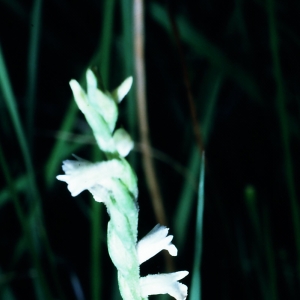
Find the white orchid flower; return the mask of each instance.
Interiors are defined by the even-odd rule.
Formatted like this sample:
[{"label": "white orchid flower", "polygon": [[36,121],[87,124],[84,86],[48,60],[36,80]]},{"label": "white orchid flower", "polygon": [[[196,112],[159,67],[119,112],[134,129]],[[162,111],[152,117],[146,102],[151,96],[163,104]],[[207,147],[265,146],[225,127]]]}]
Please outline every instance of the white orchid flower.
[{"label": "white orchid flower", "polygon": [[181,279],[188,275],[189,271],[180,271],[173,273],[167,274],[149,275],[145,277],[141,277],[140,280],[141,291],[142,297],[146,297],[150,295],[164,294],[168,294],[173,297],[177,300],[182,300],[186,299],[187,295],[187,286],[177,281]]},{"label": "white orchid flower", "polygon": [[135,175],[131,170],[129,164],[124,160],[113,159],[96,163],[92,163],[77,156],[73,155],[77,160],[67,160],[63,161],[62,168],[66,175],[59,175],[55,177],[59,180],[68,183],[68,188],[74,198],[83,191],[88,190],[92,193],[96,201],[101,202],[105,202],[99,200],[103,194],[103,188],[99,195],[96,194],[101,189],[94,187],[98,185],[104,187],[109,186],[112,178],[122,179],[131,193],[136,197],[137,195],[137,188],[135,179]]},{"label": "white orchid flower", "polygon": [[[116,179],[121,178],[127,182],[126,186],[130,187],[131,191],[135,194],[135,186],[132,182],[132,176],[128,174],[127,165],[121,161],[113,159],[108,161],[104,161],[100,163],[92,163],[86,160],[80,158],[74,155],[77,160],[65,160],[63,163],[63,170],[66,174],[57,176],[58,180],[64,181],[68,184],[68,188],[72,196],[76,196],[84,190],[89,190],[92,194],[95,200],[107,204],[112,194],[121,201],[125,201],[116,185]],[[168,294],[178,300],[182,300],[186,299],[187,293],[187,286],[177,281],[185,277],[188,273],[186,270],[174,273],[167,274],[149,275],[139,279],[142,297],[146,297],[149,295],[164,294]],[[172,242],[173,236],[168,234],[169,230],[167,227],[157,224],[150,232],[137,243],[136,247],[138,263],[140,265],[161,251],[166,250],[173,256],[177,256],[177,249]],[[135,219],[135,216],[127,212],[127,215]],[[119,254],[119,247],[115,247]],[[135,212],[134,208],[132,211]]]},{"label": "white orchid flower", "polygon": [[[188,271],[181,271],[179,272],[167,274],[149,275],[145,277],[141,277],[140,280],[141,291],[142,297],[146,297],[150,295],[163,294],[167,293],[171,296],[178,300],[182,300],[186,299],[187,295],[187,286],[177,281],[181,279],[188,275]],[[139,264],[141,264],[149,259],[155,255],[162,250],[167,250],[171,256],[177,256],[177,249],[174,244],[171,243],[173,236],[168,234],[169,229],[167,227],[157,224],[147,235],[138,242],[137,247],[137,253]]]},{"label": "white orchid flower", "polygon": [[88,190],[96,185],[104,185],[105,181],[109,178],[116,176],[116,177],[124,172],[124,167],[118,160],[114,160],[106,161],[98,163],[92,163],[75,156],[77,159],[77,161],[73,160],[64,160],[62,168],[66,175],[58,175],[56,178],[61,181],[65,181],[68,185],[68,188],[74,198],[84,190]]},{"label": "white orchid flower", "polygon": [[171,242],[174,236],[168,234],[169,229],[167,227],[157,224],[147,235],[138,242],[137,247],[137,252],[140,265],[141,264],[149,259],[155,255],[162,250],[166,250],[173,256],[177,256],[177,248]]}]

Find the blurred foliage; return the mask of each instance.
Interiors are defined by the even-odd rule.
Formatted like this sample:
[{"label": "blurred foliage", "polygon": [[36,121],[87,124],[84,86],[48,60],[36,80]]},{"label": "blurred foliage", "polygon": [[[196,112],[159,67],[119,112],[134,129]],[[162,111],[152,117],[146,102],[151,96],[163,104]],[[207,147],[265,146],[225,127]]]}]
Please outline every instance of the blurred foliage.
[{"label": "blurred foliage", "polygon": [[[300,43],[298,24],[300,5],[297,1],[161,1],[150,0],[145,3],[145,33],[147,104],[153,158],[169,226],[179,250],[176,269],[186,269],[192,273],[183,281],[188,285],[198,277],[201,299],[299,299],[300,273],[299,162],[300,140],[300,65],[299,61]],[[114,88],[127,76],[134,75],[133,30],[133,1],[47,1],[37,0],[31,1],[1,0],[0,5],[0,209],[0,299],[120,299],[116,284],[116,274],[107,254],[105,234],[106,214],[86,194],[72,199],[63,184],[56,181],[55,176],[60,173],[61,162],[73,153],[90,160],[100,157],[89,128],[75,105],[68,82],[73,78],[84,83],[83,76],[88,67],[97,67],[100,81],[108,89]],[[136,143],[135,150],[129,157],[139,177],[140,238],[156,223],[141,160],[142,146],[138,125],[134,87],[120,107],[120,124],[130,132]],[[200,222],[197,204],[201,155],[196,140],[197,129],[201,134],[205,155],[205,203]],[[165,264],[162,254],[141,269],[142,274],[164,272]]]}]

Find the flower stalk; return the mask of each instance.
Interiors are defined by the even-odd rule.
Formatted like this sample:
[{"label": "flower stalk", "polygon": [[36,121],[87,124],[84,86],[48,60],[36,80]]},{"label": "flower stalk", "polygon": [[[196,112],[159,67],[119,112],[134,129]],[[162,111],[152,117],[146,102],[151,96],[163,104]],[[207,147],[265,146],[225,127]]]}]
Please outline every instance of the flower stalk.
[{"label": "flower stalk", "polygon": [[138,207],[137,200],[138,192],[136,175],[124,157],[128,154],[133,147],[133,143],[128,133],[122,128],[115,130],[118,113],[118,104],[128,92],[132,84],[132,77],[127,78],[113,93],[100,91],[97,87],[97,81],[92,71],[87,70],[87,94],[81,87],[77,81],[71,79],[70,84],[76,102],[92,129],[99,147],[105,154],[108,160],[96,163],[89,162],[74,155],[76,160],[65,160],[62,167],[65,174],[56,176],[58,180],[66,182],[71,195],[75,197],[83,191],[88,190],[93,196],[95,201],[104,203],[110,216],[107,231],[107,240],[109,254],[118,271],[118,279],[121,296],[125,300],[141,300],[148,299],[148,295],[161,294],[167,293],[178,300],[184,300],[187,295],[187,287],[177,281],[187,276],[188,272],[184,271],[169,274],[151,275],[140,277],[140,265],[163,249],[167,250],[173,256],[177,256],[177,249],[171,242],[174,236],[168,236],[168,227],[157,225],[137,244],[138,226]]}]

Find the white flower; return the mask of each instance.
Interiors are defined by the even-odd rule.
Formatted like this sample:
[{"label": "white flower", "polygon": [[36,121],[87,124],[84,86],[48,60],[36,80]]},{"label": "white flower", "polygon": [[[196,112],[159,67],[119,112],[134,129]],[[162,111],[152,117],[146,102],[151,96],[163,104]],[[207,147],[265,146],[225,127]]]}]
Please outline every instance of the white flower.
[{"label": "white flower", "polygon": [[137,252],[138,256],[139,264],[141,264],[147,260],[155,255],[162,250],[166,250],[173,256],[177,256],[177,248],[171,242],[173,238],[173,235],[168,236],[169,229],[164,226],[157,224],[147,235],[138,242],[137,247]]},{"label": "white flower", "polygon": [[181,279],[188,275],[189,272],[185,271],[181,271],[179,272],[167,274],[149,275],[145,277],[141,277],[140,280],[141,293],[142,297],[146,297],[150,295],[164,294],[168,293],[169,295],[173,297],[177,300],[182,300],[186,299],[187,295],[187,286],[177,281]]},{"label": "white flower", "polygon": [[[62,167],[65,174],[57,176],[57,180],[65,181],[72,196],[76,196],[84,190],[88,190],[93,194],[95,201],[103,202],[107,204],[110,200],[111,196],[124,204],[128,200],[127,196],[122,196],[123,191],[122,186],[124,185],[136,199],[137,195],[136,178],[127,162],[123,159],[114,159],[97,163],[92,163],[82,159],[74,155],[78,160],[65,160]],[[188,275],[187,271],[174,272],[176,273],[165,274],[149,275],[138,279],[142,298],[146,298],[150,295],[163,294],[168,294],[178,300],[184,300],[187,296],[187,286],[177,281]],[[168,234],[169,228],[158,224],[143,238],[136,245],[137,256],[138,262],[134,261],[140,265],[155,255],[162,250],[167,250],[171,256],[177,256],[177,248],[171,243],[173,236]],[[137,209],[134,207],[131,214],[127,212],[127,217],[132,218],[137,220]],[[116,257],[120,255],[119,245],[115,248]],[[118,218],[114,218],[115,226],[118,226]],[[133,222],[130,227],[135,228],[138,226]],[[125,265],[129,260],[122,258]],[[126,210],[132,210],[129,205]],[[120,211],[117,213],[121,214],[124,212]],[[121,262],[118,269],[122,266]],[[118,184],[120,180],[122,184]],[[135,206],[135,202],[131,204]]]},{"label": "white flower", "polygon": [[58,175],[56,178],[61,181],[64,181],[68,184],[68,188],[74,198],[84,190],[88,190],[92,189],[92,194],[95,195],[96,191],[100,191],[100,188],[95,187],[98,185],[104,186],[108,180],[114,177],[117,178],[121,177],[124,172],[124,165],[117,160],[104,161],[99,163],[92,163],[88,161],[82,159],[74,155],[77,159],[77,161],[73,160],[64,160],[62,168],[66,175]]},{"label": "white flower", "polygon": [[[186,299],[187,295],[187,286],[178,282],[181,279],[188,275],[188,271],[181,271],[179,272],[167,274],[149,275],[145,277],[141,277],[140,280],[141,293],[142,297],[146,297],[150,295],[163,294],[167,293],[171,296],[178,300],[182,300]],[[177,256],[177,248],[171,242],[173,238],[173,235],[168,236],[169,229],[162,225],[158,224],[143,238],[138,242],[137,247],[137,252],[139,264],[141,264],[162,250],[167,250],[171,256]]]}]

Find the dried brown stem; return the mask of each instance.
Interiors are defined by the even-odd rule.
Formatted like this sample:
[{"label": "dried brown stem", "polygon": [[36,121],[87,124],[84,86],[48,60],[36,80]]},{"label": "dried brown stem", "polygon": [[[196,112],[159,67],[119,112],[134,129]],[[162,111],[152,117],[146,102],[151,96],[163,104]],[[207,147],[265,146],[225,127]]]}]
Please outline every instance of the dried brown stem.
[{"label": "dried brown stem", "polygon": [[164,210],[162,198],[155,171],[151,150],[147,112],[147,108],[145,80],[144,45],[144,6],[143,0],[134,0],[133,5],[134,38],[134,49],[135,71],[135,75],[137,107],[141,143],[143,146],[142,156],[143,166],[148,186],[150,193],[155,215],[158,223],[166,225],[167,223],[165,212]]}]

